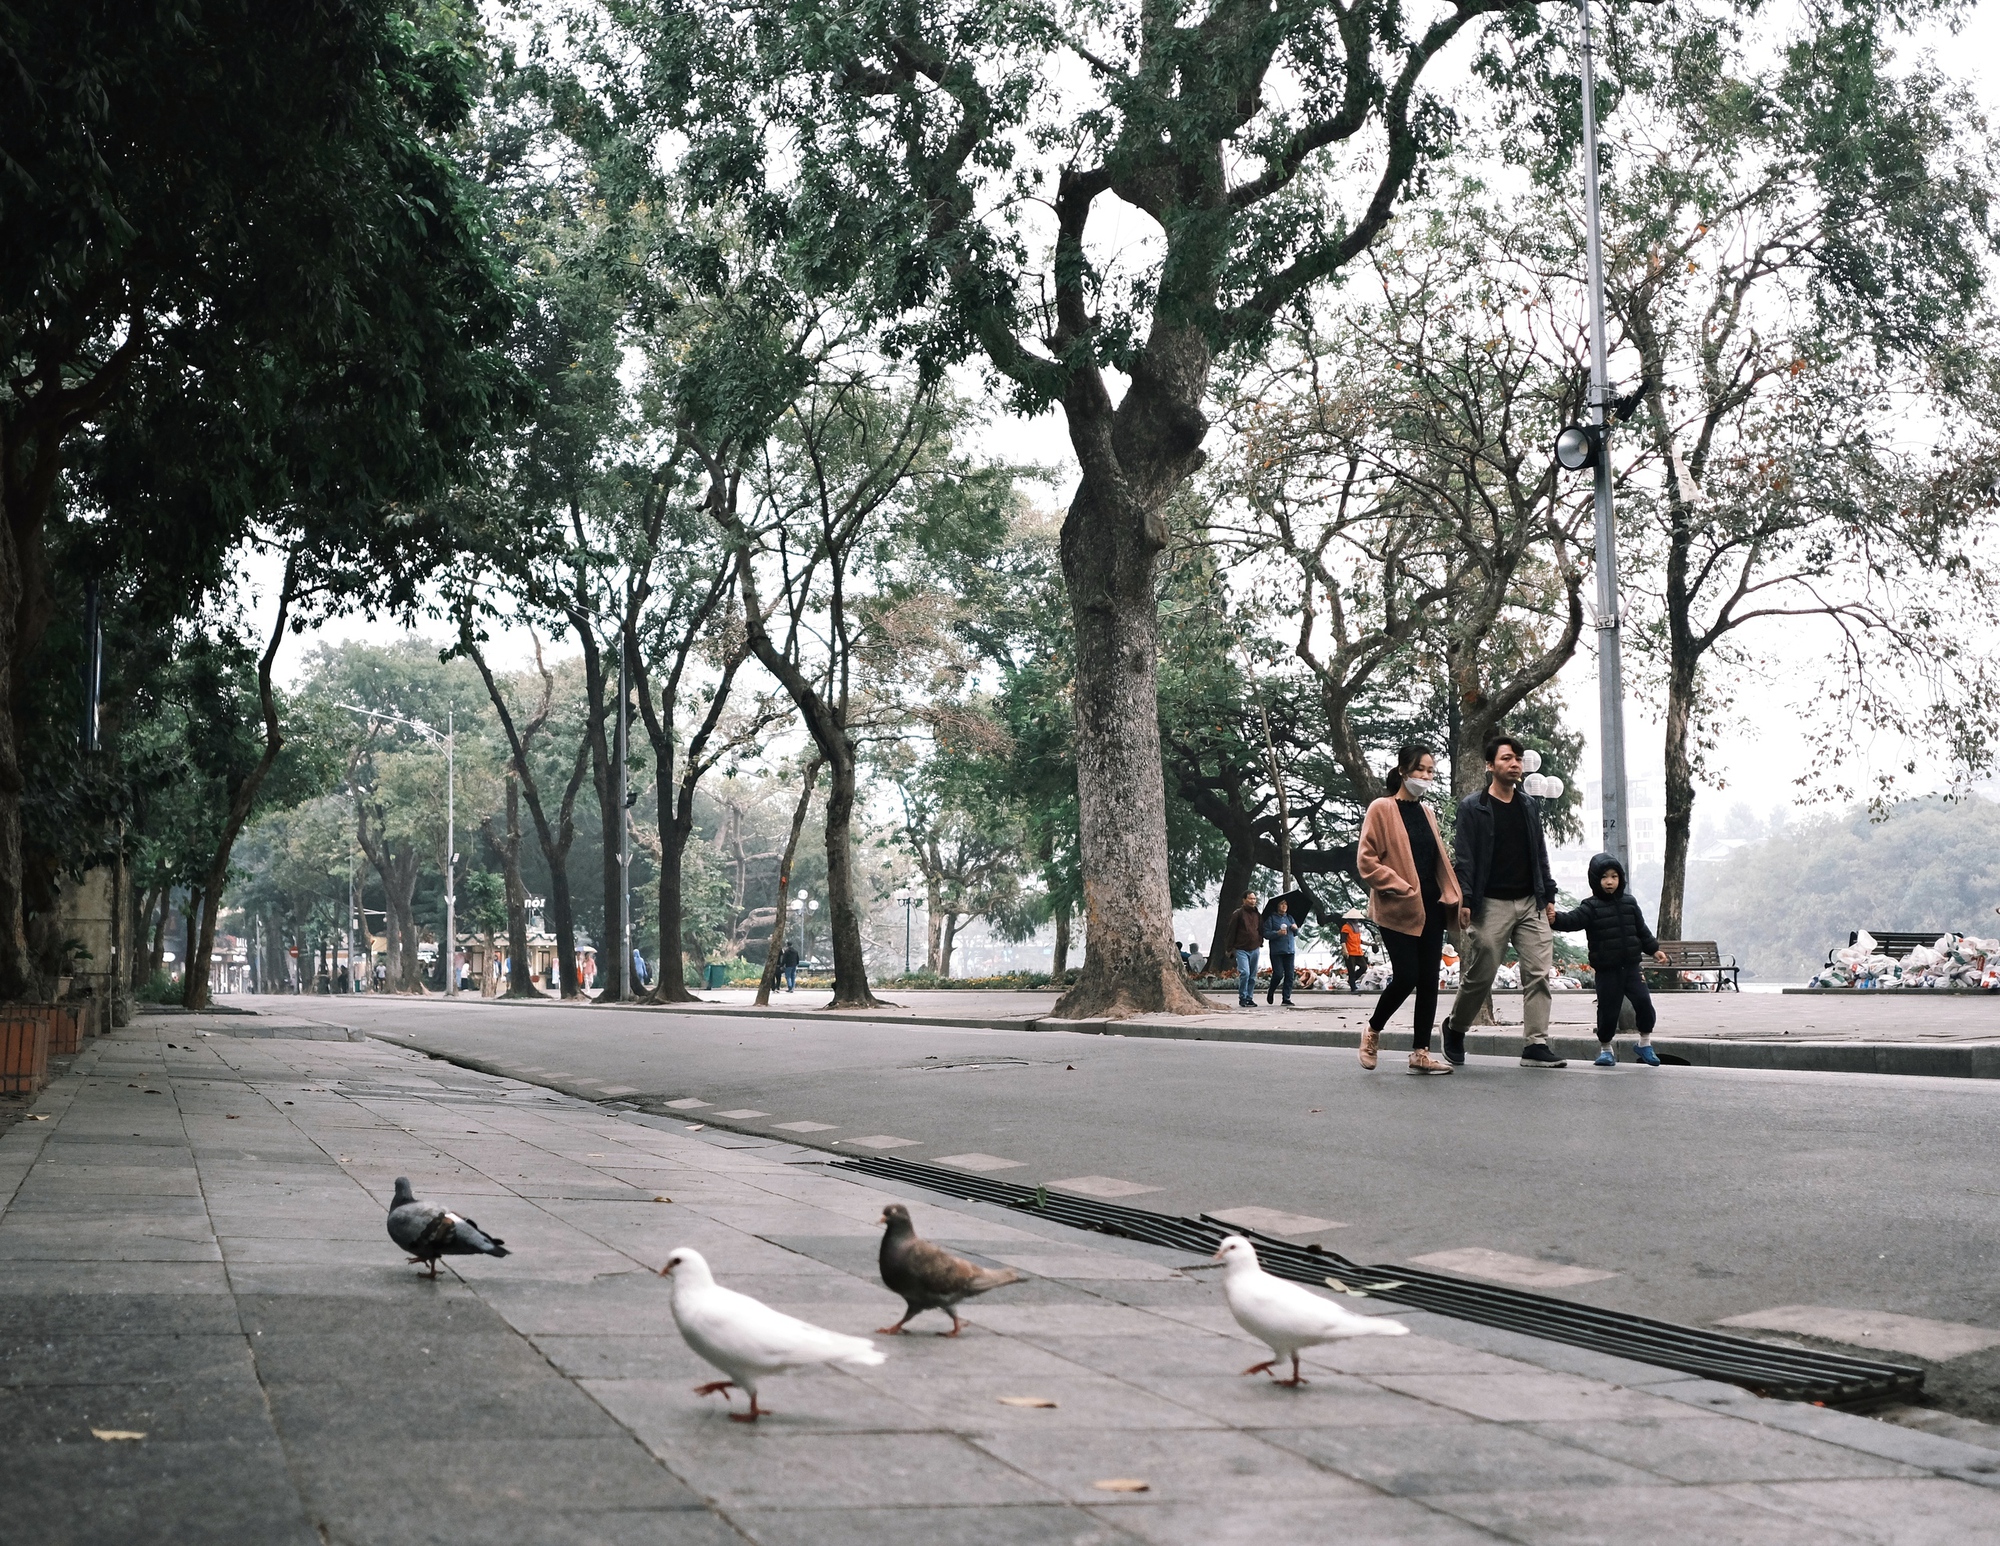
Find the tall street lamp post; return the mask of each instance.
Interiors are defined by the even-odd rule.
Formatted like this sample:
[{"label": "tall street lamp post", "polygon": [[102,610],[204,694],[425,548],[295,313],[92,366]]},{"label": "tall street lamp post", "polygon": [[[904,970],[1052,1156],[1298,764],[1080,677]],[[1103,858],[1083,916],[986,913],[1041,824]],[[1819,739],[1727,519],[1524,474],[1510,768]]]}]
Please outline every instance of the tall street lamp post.
[{"label": "tall street lamp post", "polygon": [[1591,354],[1590,424],[1568,426],[1557,436],[1556,458],[1567,470],[1593,469],[1594,486],[1603,848],[1630,868],[1622,681],[1622,646],[1616,530],[1608,443],[1611,397],[1608,379],[1595,92],[1594,48],[1588,0],[1578,0],[1586,222],[1587,295]]},{"label": "tall street lamp post", "polygon": [[911,968],[911,917],[913,904],[917,894],[912,888],[906,886],[896,890],[892,895],[903,904],[905,911],[906,930],[905,977],[909,975]]}]

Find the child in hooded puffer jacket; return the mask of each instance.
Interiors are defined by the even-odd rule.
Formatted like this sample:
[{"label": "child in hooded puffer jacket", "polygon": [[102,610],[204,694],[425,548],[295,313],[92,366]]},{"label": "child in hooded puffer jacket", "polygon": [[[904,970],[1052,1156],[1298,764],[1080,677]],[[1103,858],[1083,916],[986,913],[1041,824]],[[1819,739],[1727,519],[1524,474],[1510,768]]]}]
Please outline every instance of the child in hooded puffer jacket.
[{"label": "child in hooded puffer jacket", "polygon": [[1629,889],[1622,864],[1612,855],[1601,853],[1592,858],[1588,870],[1590,893],[1575,909],[1557,913],[1552,926],[1559,932],[1586,932],[1589,959],[1596,981],[1596,1028],[1601,1047],[1595,1066],[1611,1068],[1617,1066],[1612,1047],[1622,1001],[1629,998],[1634,1008],[1640,1039],[1637,1060],[1655,1068],[1661,1064],[1650,1043],[1657,1016],[1643,976],[1642,963],[1649,956],[1663,964],[1666,958]]}]

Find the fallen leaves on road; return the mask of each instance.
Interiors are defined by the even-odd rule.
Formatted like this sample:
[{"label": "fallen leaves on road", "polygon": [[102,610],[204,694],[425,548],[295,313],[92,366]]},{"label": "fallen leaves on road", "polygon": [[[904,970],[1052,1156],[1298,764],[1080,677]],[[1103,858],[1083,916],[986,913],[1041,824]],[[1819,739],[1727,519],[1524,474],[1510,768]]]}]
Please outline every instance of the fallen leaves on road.
[{"label": "fallen leaves on road", "polygon": [[672,1203],[673,1199],[669,1196],[663,1194],[654,1196],[653,1200],[656,1203]]},{"label": "fallen leaves on road", "polygon": [[998,1403],[1016,1407],[1042,1409],[1055,1409],[1059,1405],[1055,1400],[1041,1397],[1015,1396],[997,1397]]},{"label": "fallen leaves on road", "polygon": [[1093,1485],[1096,1490],[1121,1493],[1136,1493],[1150,1491],[1150,1484],[1146,1480],[1131,1478],[1113,1478],[1097,1481]]},{"label": "fallen leaves on road", "polygon": [[91,1428],[94,1437],[106,1442],[143,1440],[147,1435],[144,1431],[121,1430]]}]

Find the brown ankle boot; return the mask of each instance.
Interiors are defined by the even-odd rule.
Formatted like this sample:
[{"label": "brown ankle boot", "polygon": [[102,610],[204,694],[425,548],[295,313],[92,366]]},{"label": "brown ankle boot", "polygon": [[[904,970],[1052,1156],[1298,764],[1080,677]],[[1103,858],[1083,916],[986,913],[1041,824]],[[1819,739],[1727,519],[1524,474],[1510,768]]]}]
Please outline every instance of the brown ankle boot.
[{"label": "brown ankle boot", "polygon": [[1359,1061],[1364,1069],[1372,1070],[1377,1067],[1380,1038],[1380,1031],[1370,1027],[1363,1032],[1359,1048]]}]

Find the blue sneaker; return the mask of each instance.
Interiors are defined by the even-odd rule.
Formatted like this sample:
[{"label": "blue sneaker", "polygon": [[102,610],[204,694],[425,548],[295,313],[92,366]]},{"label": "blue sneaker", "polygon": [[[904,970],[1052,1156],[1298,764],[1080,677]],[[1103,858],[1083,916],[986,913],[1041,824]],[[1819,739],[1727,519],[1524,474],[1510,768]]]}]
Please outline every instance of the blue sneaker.
[{"label": "blue sneaker", "polygon": [[1616,1057],[1611,1047],[1605,1046],[1593,1061],[1596,1067],[1615,1068],[1617,1063]]},{"label": "blue sneaker", "polygon": [[1642,1044],[1636,1050],[1637,1061],[1650,1067],[1661,1067],[1661,1061],[1654,1049],[1649,1045]]}]

